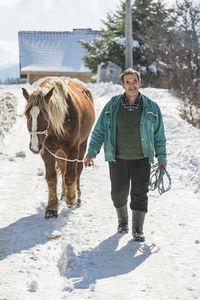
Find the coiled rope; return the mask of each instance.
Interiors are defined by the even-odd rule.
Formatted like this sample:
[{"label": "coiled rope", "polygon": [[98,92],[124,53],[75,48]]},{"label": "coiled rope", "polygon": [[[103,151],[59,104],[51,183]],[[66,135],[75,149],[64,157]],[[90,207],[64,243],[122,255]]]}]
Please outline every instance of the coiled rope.
[{"label": "coiled rope", "polygon": [[[150,178],[149,185],[149,190],[153,191],[157,189],[160,195],[170,190],[171,188],[171,179],[170,175],[166,169],[163,165],[158,170],[158,163],[151,166]],[[165,179],[164,177],[165,175]]]}]

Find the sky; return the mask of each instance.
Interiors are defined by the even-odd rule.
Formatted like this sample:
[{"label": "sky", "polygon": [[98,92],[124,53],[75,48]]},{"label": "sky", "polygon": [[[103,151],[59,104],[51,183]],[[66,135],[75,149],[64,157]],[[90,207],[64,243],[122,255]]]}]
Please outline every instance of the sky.
[{"label": "sky", "polygon": [[[101,20],[105,20],[107,13],[115,11],[121,0],[0,0],[0,29],[1,27],[0,36],[0,68],[5,65],[18,63],[18,31],[28,30],[45,31],[71,31],[75,28],[90,28],[98,30],[102,28],[103,24]],[[171,2],[175,0],[167,0]]]}]

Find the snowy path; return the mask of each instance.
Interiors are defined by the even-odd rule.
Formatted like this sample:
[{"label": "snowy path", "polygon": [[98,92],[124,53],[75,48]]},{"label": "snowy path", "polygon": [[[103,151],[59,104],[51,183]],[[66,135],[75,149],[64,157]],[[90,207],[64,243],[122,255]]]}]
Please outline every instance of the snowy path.
[{"label": "snowy path", "polygon": [[[85,169],[82,174],[82,207],[77,209],[67,209],[64,202],[60,203],[59,216],[57,220],[50,221],[44,220],[44,210],[47,200],[47,188],[43,175],[38,177],[38,170],[44,170],[41,158],[31,153],[28,148],[29,137],[26,129],[25,118],[21,116],[25,102],[21,96],[20,87],[6,86],[19,98],[17,122],[1,146],[0,167],[0,300],[53,299],[60,299],[80,300],[85,299],[110,300],[114,299],[127,300],[137,300],[141,299],[150,300],[188,300],[199,299],[200,291],[200,223],[199,218],[200,204],[199,200],[200,190],[200,132],[186,123],[179,117],[177,108],[178,99],[165,90],[151,89],[146,89],[142,92],[158,102],[163,113],[168,141],[169,164],[168,169],[172,177],[173,185],[171,190],[160,197],[157,192],[150,192],[149,197],[149,212],[146,218],[145,227],[146,243],[134,243],[131,238],[131,232],[125,236],[116,234],[117,221],[116,214],[110,199],[110,185],[107,165],[104,160],[102,151],[94,162],[100,167],[96,169]],[[98,114],[106,101],[114,94],[119,93],[119,86],[102,84],[90,86],[95,98],[95,105]],[[15,157],[15,153],[23,150],[26,154],[25,158]],[[54,239],[47,239],[55,232],[61,234],[60,238]]]}]

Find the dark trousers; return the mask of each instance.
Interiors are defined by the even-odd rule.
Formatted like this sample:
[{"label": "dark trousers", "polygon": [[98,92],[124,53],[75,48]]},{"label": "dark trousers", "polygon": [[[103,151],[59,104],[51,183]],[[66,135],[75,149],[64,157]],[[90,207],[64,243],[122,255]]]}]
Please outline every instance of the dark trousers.
[{"label": "dark trousers", "polygon": [[[114,207],[118,208],[126,204],[128,199],[129,191],[130,190],[131,201],[130,206],[131,209],[146,212],[148,211],[148,195],[147,197],[150,174],[150,165],[147,157],[143,159],[133,160],[126,160],[118,159],[114,162],[109,162],[109,167],[111,183],[111,197],[113,201]],[[131,184],[131,189],[129,188]]]}]

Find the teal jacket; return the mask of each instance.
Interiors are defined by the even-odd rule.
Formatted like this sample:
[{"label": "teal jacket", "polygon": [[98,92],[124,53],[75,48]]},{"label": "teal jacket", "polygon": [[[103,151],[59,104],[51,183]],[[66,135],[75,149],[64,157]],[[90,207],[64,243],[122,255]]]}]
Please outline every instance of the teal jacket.
[{"label": "teal jacket", "polygon": [[[142,148],[145,157],[149,158],[149,162],[152,163],[154,162],[154,156],[156,156],[159,161],[166,161],[166,139],[165,137],[163,120],[161,112],[157,104],[153,101],[146,97],[147,96],[142,95],[143,108],[140,123],[140,132]],[[105,158],[106,161],[115,161],[116,149],[116,120],[117,114],[121,101],[122,95],[118,95],[111,98],[111,99],[105,106],[100,115],[92,132],[91,139],[89,145],[87,156],[92,156],[95,158],[99,152],[101,148],[102,144],[104,144],[104,148]]]}]

